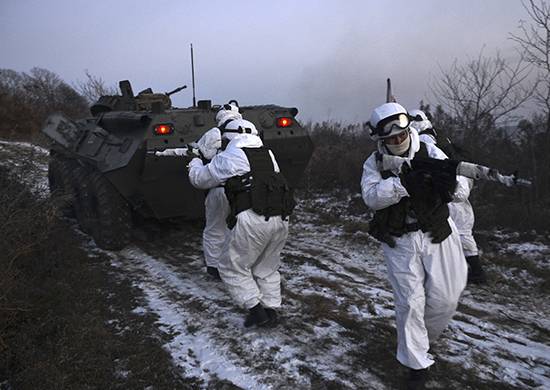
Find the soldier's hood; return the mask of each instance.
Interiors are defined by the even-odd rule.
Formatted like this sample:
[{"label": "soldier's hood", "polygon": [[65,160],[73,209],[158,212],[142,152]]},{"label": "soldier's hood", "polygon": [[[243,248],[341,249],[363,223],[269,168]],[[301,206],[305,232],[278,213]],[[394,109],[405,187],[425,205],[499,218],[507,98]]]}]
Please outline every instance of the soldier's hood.
[{"label": "soldier's hood", "polygon": [[254,148],[263,146],[263,143],[259,136],[250,134],[236,134],[232,140],[228,144],[227,148],[233,147],[240,148],[246,147],[250,147]]},{"label": "soldier's hood", "polygon": [[220,110],[216,116],[216,120],[219,127],[220,126],[225,122],[229,120],[237,120],[242,119],[242,116],[238,111],[234,110]]}]

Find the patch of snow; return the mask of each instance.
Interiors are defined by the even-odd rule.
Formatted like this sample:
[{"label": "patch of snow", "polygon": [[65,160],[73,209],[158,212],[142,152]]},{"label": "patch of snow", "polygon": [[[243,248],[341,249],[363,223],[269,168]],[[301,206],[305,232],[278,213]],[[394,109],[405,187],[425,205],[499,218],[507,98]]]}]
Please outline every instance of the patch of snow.
[{"label": "patch of snow", "polygon": [[41,147],[25,142],[18,142],[0,141],[0,150],[5,152],[7,156],[0,160],[0,164],[10,167],[15,168],[16,171],[31,164],[33,169],[23,172],[27,175],[22,179],[34,195],[43,198],[49,196],[49,188],[47,176],[48,166],[46,159],[50,152]]},{"label": "patch of snow", "polygon": [[222,379],[227,380],[236,385],[246,389],[269,389],[267,385],[261,383],[258,378],[247,372],[244,368],[234,364],[230,359],[226,357],[220,349],[211,339],[206,332],[199,330],[193,334],[187,330],[189,326],[198,326],[194,321],[190,321],[193,317],[187,314],[183,307],[163,297],[163,292],[151,284],[141,283],[138,285],[146,295],[150,309],[160,317],[158,321],[160,329],[169,334],[177,334],[173,339],[164,346],[170,353],[176,365],[183,368],[184,375],[203,379],[206,383],[211,379],[213,374]]},{"label": "patch of snow", "polygon": [[523,256],[531,257],[543,254],[550,254],[550,247],[546,245],[541,243],[526,242],[524,243],[511,243],[507,244],[503,250],[512,252],[517,253]]},{"label": "patch of snow", "polygon": [[149,311],[146,308],[139,306],[135,308],[131,311],[131,312],[138,315],[143,315],[147,313]]},{"label": "patch of snow", "polygon": [[27,149],[31,149],[36,152],[43,155],[49,155],[49,150],[46,149],[37,145],[27,142],[8,141],[0,140],[0,145],[5,145],[23,148]]}]

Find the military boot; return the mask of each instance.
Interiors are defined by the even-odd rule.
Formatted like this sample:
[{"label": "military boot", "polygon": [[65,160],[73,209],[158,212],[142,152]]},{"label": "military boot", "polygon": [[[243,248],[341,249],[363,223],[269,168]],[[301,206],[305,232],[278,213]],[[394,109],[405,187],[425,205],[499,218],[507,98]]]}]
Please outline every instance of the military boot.
[{"label": "military boot", "polygon": [[266,312],[269,319],[269,323],[267,325],[271,327],[273,327],[277,325],[279,320],[277,312],[274,308],[265,308],[265,312]]},{"label": "military boot", "polygon": [[266,311],[259,302],[257,305],[250,309],[249,308],[249,313],[246,318],[244,324],[245,327],[250,327],[254,325],[259,326],[265,326],[270,320]]},{"label": "military boot", "polygon": [[473,256],[465,257],[469,267],[468,270],[468,284],[486,284],[487,280],[486,275],[481,265],[478,255]]},{"label": "military boot", "polygon": [[222,280],[220,276],[219,272],[217,268],[211,266],[207,266],[206,271],[207,273],[215,279],[218,280]]},{"label": "military boot", "polygon": [[426,369],[421,369],[417,370],[413,369],[410,369],[408,376],[406,380],[405,389],[408,390],[415,390],[424,389],[428,376],[428,368],[424,368]]}]

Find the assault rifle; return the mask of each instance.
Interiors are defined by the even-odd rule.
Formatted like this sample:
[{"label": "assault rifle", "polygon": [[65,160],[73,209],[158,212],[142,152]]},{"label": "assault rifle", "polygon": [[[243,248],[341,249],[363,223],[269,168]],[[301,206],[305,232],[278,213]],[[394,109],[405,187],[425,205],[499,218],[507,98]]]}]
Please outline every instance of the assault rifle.
[{"label": "assault rifle", "polygon": [[517,186],[529,187],[533,184],[530,180],[519,178],[514,174],[510,175],[503,175],[496,169],[473,163],[463,161],[449,160],[451,159],[441,160],[432,158],[416,157],[412,159],[396,156],[384,154],[378,154],[378,160],[383,171],[388,170],[396,170],[401,172],[404,163],[412,170],[423,170],[436,173],[440,172],[443,173],[461,175],[476,180],[485,180],[498,182],[508,187]]}]

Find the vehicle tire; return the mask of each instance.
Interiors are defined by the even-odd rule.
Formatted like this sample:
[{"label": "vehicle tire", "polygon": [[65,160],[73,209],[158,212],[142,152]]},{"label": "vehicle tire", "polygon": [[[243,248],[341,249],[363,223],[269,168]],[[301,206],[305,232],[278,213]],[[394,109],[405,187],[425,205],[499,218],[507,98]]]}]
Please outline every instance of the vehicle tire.
[{"label": "vehicle tire", "polygon": [[74,193],[71,181],[72,174],[75,164],[74,162],[55,155],[52,155],[49,162],[48,169],[48,180],[51,198],[62,216],[67,217],[73,217],[75,216],[73,208],[74,198]]},{"label": "vehicle tire", "polygon": [[83,166],[76,164],[71,174],[70,180],[72,191],[74,195],[73,209],[76,219],[81,230],[85,233],[90,234],[91,232],[91,224],[92,222],[89,215],[90,214],[88,205],[89,201],[89,186],[88,179],[89,171]]},{"label": "vehicle tire", "polygon": [[125,199],[119,194],[109,181],[96,170],[87,169],[76,173],[85,179],[77,179],[81,184],[81,193],[78,198],[80,207],[79,216],[82,220],[81,226],[82,230],[91,235],[98,246],[103,249],[112,250],[120,250],[130,243],[132,223],[131,211],[129,206]]}]

